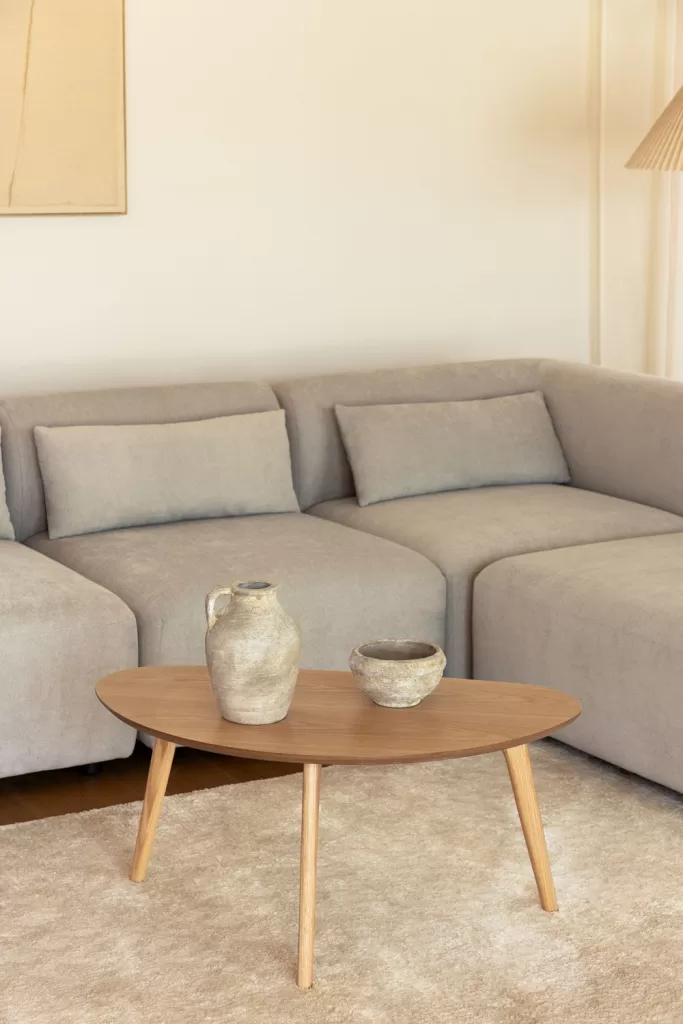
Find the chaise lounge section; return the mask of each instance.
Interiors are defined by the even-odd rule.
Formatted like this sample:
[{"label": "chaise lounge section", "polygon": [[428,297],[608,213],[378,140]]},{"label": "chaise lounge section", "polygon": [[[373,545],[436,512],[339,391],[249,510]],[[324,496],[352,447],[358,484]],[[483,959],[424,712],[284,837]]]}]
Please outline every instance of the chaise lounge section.
[{"label": "chaise lounge section", "polygon": [[683,533],[567,548],[506,559],[488,567],[476,579],[474,605],[474,677],[546,684],[568,691],[582,702],[583,712],[579,720],[557,734],[564,742],[633,772],[683,792],[683,755],[680,748],[683,717]]},{"label": "chaise lounge section", "polygon": [[[573,547],[505,559],[489,566],[476,578],[474,598],[474,673],[477,678],[547,683],[569,691],[582,701],[583,713],[578,721],[560,733],[562,741],[683,793],[683,756],[681,749],[683,698],[683,534],[678,533]],[[625,498],[654,505],[680,515],[683,511],[683,459],[680,440],[683,435],[683,385],[674,382],[580,366],[548,363],[544,371],[545,394],[575,482]]]}]

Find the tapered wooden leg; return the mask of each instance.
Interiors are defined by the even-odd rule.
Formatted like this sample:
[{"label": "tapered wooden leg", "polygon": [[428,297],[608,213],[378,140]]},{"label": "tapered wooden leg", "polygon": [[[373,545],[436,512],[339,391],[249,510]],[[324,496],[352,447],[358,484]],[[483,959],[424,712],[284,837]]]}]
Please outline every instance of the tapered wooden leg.
[{"label": "tapered wooden leg", "polygon": [[316,880],[321,766],[317,764],[305,764],[303,771],[303,790],[300,877],[300,898],[297,985],[303,989],[311,988],[313,980]]},{"label": "tapered wooden leg", "polygon": [[558,907],[546,844],[528,748],[525,744],[504,750],[505,756],[525,840],[543,909],[549,912],[557,911]]},{"label": "tapered wooden leg", "polygon": [[145,878],[171,767],[176,747],[174,743],[156,737],[154,744],[148,776],[130,877],[133,882],[142,882]]}]

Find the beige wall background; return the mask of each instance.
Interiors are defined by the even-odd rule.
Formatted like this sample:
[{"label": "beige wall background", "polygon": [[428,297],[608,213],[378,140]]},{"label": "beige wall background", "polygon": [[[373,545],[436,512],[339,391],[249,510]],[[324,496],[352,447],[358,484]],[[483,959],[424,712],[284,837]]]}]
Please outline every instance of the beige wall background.
[{"label": "beige wall background", "polygon": [[623,163],[666,98],[676,76],[677,0],[494,0],[481,5],[462,0],[281,0],[128,0],[127,24],[128,215],[5,218],[0,229],[0,393],[240,376],[272,376],[447,359],[542,355],[642,368],[664,358],[675,327],[675,203],[666,187],[644,173],[623,171]]}]

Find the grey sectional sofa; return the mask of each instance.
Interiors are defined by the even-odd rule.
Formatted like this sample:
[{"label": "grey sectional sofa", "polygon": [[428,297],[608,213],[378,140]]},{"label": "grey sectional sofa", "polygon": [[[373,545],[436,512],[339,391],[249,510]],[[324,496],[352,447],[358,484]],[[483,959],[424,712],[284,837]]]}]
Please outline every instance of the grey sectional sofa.
[{"label": "grey sectional sofa", "polygon": [[[581,698],[585,714],[561,736],[567,742],[683,792],[683,764],[679,736],[683,705],[683,634],[677,629],[683,610],[683,476],[679,471],[679,425],[683,425],[683,384],[542,360],[514,360],[335,375],[263,385],[252,383],[172,386],[0,400],[0,432],[8,505],[17,540],[0,541],[0,646],[5,708],[0,734],[0,776],[127,755],[134,741],[133,733],[98,708],[92,689],[101,674],[134,664],[203,662],[204,596],[212,587],[246,576],[281,581],[283,602],[302,627],[304,667],[345,668],[350,649],[361,640],[384,635],[413,635],[445,645],[449,675],[516,680],[560,686]],[[302,511],[169,522],[49,539],[34,426],[172,423],[280,409],[286,411],[294,484]],[[571,484],[541,483],[486,487],[398,498],[360,507],[333,407],[463,401],[542,391],[569,467]]]}]

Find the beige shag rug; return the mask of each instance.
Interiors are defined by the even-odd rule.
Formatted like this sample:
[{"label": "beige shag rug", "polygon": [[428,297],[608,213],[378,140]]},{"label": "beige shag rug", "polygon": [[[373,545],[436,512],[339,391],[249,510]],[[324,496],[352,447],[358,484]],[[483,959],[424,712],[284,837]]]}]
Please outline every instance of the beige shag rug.
[{"label": "beige shag rug", "polygon": [[361,769],[331,768],[323,772],[315,989],[302,993],[294,985],[297,929],[300,775],[166,798],[147,883],[135,886],[126,877],[140,806],[136,804],[0,828],[0,1020],[5,1024],[387,1024],[678,1024],[683,1020],[683,799],[553,744],[535,747],[533,756],[561,910],[550,916],[540,909],[502,756],[494,754],[462,761]]}]

